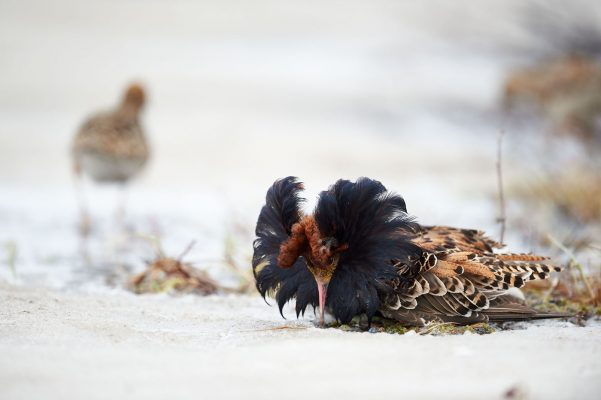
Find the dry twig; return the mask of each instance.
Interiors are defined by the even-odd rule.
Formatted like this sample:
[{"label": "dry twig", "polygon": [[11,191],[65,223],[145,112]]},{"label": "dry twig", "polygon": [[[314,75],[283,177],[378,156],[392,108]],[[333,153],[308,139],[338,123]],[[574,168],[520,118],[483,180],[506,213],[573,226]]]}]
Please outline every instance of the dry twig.
[{"label": "dry twig", "polygon": [[502,165],[502,145],[504,134],[504,130],[501,130],[498,135],[497,152],[497,159],[496,166],[497,176],[497,180],[499,196],[499,201],[500,213],[496,221],[500,223],[500,243],[503,243],[506,226],[506,210],[504,192],[503,184]]}]

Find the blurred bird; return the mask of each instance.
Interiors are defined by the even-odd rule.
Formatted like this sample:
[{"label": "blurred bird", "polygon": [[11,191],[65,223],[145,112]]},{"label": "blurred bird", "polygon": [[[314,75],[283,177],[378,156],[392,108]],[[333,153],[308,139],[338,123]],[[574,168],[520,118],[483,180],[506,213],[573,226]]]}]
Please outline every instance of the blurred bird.
[{"label": "blurred bird", "polygon": [[308,306],[319,307],[322,327],[326,308],[339,322],[348,323],[355,316],[366,315],[369,323],[376,314],[410,325],[422,325],[432,321],[461,323],[465,324],[487,321],[521,320],[559,316],[541,313],[527,306],[520,300],[507,292],[510,288],[523,286],[527,280],[546,279],[551,272],[560,269],[547,263],[545,257],[528,254],[497,254],[493,249],[503,247],[479,231],[438,226],[421,226],[409,217],[403,197],[387,191],[380,182],[363,177],[355,182],[340,180],[320,195],[313,215],[304,215],[300,208],[303,199],[299,195],[304,186],[292,176],[275,182],[269,190],[257,223],[252,264],[257,288],[262,296],[274,296],[280,311],[289,300],[296,299],[297,318]]},{"label": "blurred bird", "polygon": [[89,220],[79,181],[83,172],[95,181],[103,183],[116,183],[123,186],[134,176],[141,171],[149,156],[149,149],[139,119],[139,115],[145,103],[145,92],[139,84],[133,84],[128,87],[122,100],[118,107],[113,110],[96,114],[86,120],[80,128],[73,142],[72,149],[74,168],[78,183],[82,216],[82,230],[85,234],[89,229]]}]

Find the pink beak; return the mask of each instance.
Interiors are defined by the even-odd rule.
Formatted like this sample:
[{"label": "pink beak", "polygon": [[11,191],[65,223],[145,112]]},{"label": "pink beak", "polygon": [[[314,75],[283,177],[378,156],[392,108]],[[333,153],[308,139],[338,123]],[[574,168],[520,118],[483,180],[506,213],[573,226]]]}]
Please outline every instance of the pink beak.
[{"label": "pink beak", "polygon": [[316,280],[317,283],[319,300],[320,317],[319,324],[320,322],[320,327],[324,328],[325,322],[324,318],[326,299],[327,293],[328,283],[323,283]]}]

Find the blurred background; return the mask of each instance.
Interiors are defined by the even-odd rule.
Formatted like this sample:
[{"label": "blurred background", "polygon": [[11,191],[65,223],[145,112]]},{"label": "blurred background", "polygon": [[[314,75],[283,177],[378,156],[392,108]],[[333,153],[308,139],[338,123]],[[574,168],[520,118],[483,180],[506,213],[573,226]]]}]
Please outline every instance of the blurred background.
[{"label": "blurred background", "polygon": [[[0,268],[0,278],[10,282],[96,290],[117,287],[155,255],[157,239],[166,253],[177,256],[192,239],[197,241],[187,258],[233,285],[250,267],[254,225],[268,187],[275,179],[294,174],[306,183],[309,209],[318,193],[340,178],[372,177],[404,196],[409,210],[421,222],[484,229],[499,240],[500,214],[497,168],[499,137],[502,132],[502,165],[506,221],[505,241],[518,251],[542,251],[570,259],[556,244],[573,251],[588,269],[600,265],[599,235],[601,222],[600,132],[601,100],[601,3],[593,1],[385,1],[307,1],[300,3],[264,0],[186,1],[0,1],[0,235],[9,268]],[[70,146],[79,126],[91,113],[116,107],[128,83],[142,82],[149,98],[141,118],[152,150],[147,169],[129,185],[125,231],[118,229],[112,217],[119,197],[111,185],[85,184],[93,225],[82,257]],[[226,263],[238,271],[222,269]]]}]

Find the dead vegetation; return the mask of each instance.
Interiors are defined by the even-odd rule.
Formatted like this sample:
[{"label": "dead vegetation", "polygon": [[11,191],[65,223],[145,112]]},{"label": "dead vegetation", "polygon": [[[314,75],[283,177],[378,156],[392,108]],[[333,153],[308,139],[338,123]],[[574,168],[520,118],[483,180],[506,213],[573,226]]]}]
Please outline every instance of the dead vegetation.
[{"label": "dead vegetation", "polygon": [[16,263],[18,251],[17,247],[17,243],[11,240],[4,243],[6,254],[6,262],[14,278],[17,274],[16,269]]},{"label": "dead vegetation", "polygon": [[[373,333],[386,333],[403,335],[409,333],[414,333],[420,335],[430,335],[434,336],[447,335],[462,335],[466,333],[470,333],[482,335],[496,332],[499,328],[487,323],[480,323],[469,325],[460,325],[453,323],[431,322],[422,327],[404,325],[394,320],[378,317],[374,317],[369,331]],[[365,327],[365,321],[359,318],[355,318],[348,324],[343,324],[333,323],[330,327],[346,331],[353,331],[357,332],[364,331]]]},{"label": "dead vegetation", "polygon": [[529,56],[535,59],[526,67],[509,72],[503,87],[504,105],[508,110],[533,112],[540,116],[548,127],[543,149],[533,149],[515,158],[528,160],[527,170],[521,170],[519,178],[507,186],[507,197],[517,208],[512,210],[511,228],[521,232],[532,248],[538,248],[566,267],[551,280],[528,282],[524,291],[530,304],[544,311],[569,313],[583,320],[599,314],[601,303],[601,141],[601,63],[599,58],[601,33],[597,23],[585,12],[568,17],[552,5],[542,3],[533,6],[527,14],[526,24],[541,41],[541,54]]},{"label": "dead vegetation", "polygon": [[577,55],[569,54],[559,57],[551,58],[531,67],[517,70],[509,74],[504,87],[504,103],[506,107],[511,109],[528,107],[536,109],[550,123],[553,132],[573,135],[587,144],[601,145],[601,127],[598,122],[601,115],[601,66],[594,57],[581,54]]},{"label": "dead vegetation", "polygon": [[246,294],[257,293],[254,286],[254,277],[251,269],[249,266],[251,262],[250,256],[241,251],[236,239],[235,235],[227,235],[224,241],[224,264],[230,271],[234,273],[238,280],[238,292]]},{"label": "dead vegetation", "polygon": [[573,315],[576,322],[581,322],[592,317],[601,316],[601,263],[585,266],[580,263],[573,252],[552,236],[548,236],[548,240],[561,251],[568,260],[565,269],[554,280],[532,282],[525,286],[524,292],[530,303],[542,311],[567,313]]},{"label": "dead vegetation", "polygon": [[531,178],[521,184],[512,186],[511,195],[519,200],[529,203],[534,203],[541,206],[550,208],[549,212],[554,213],[574,224],[601,224],[601,174],[596,165],[584,166],[585,165],[564,169],[544,176]]},{"label": "dead vegetation", "polygon": [[238,281],[234,287],[224,286],[206,272],[183,260],[196,243],[192,241],[177,258],[170,257],[165,254],[160,240],[155,236],[149,236],[141,235],[140,237],[150,243],[154,249],[155,255],[153,259],[146,262],[147,266],[145,270],[131,277],[127,285],[129,289],[136,293],[161,293],[166,292],[193,293],[201,295],[208,295],[218,293],[230,293],[245,294],[254,293],[254,278],[250,269],[246,267],[250,262],[249,256],[240,249],[237,238],[241,233],[235,232],[237,234],[228,234],[224,240],[224,250],[222,259],[212,260],[230,271]]},{"label": "dead vegetation", "polygon": [[151,262],[146,270],[132,277],[129,282],[130,289],[136,293],[157,293],[170,292],[174,291],[188,293],[192,292],[204,295],[215,294],[219,289],[219,285],[204,271],[199,270],[189,264],[177,259],[167,257],[165,258],[158,258]]},{"label": "dead vegetation", "polygon": [[553,255],[554,260],[564,265],[564,270],[551,279],[543,281],[529,282],[523,290],[529,304],[542,311],[566,313],[574,316],[573,322],[582,322],[589,318],[601,315],[601,248],[599,242],[601,231],[601,176],[591,168],[584,167],[585,163],[578,161],[575,166],[544,175],[532,176],[519,185],[513,185],[509,191],[511,198],[519,204],[519,211],[514,220],[514,228],[527,233],[533,246],[544,248],[546,254]]},{"label": "dead vegetation", "polygon": [[216,293],[221,289],[220,285],[209,276],[207,272],[198,269],[190,264],[183,261],[183,259],[193,246],[193,241],[180,256],[176,258],[166,257],[157,241],[157,250],[155,259],[149,262],[147,268],[142,272],[130,278],[128,285],[130,289],[136,293],[160,293],[167,292],[196,293],[202,295],[208,295]]},{"label": "dead vegetation", "polygon": [[532,283],[526,286],[527,295],[541,310],[567,312],[585,319],[598,314],[601,303],[601,248],[599,240],[601,236],[601,176],[590,169],[574,168],[552,174],[533,182],[526,183],[513,188],[512,195],[522,206],[521,212],[522,218],[516,219],[516,228],[526,230],[526,224],[530,225],[533,244],[548,249],[548,253],[565,266],[564,270],[554,280]]}]

